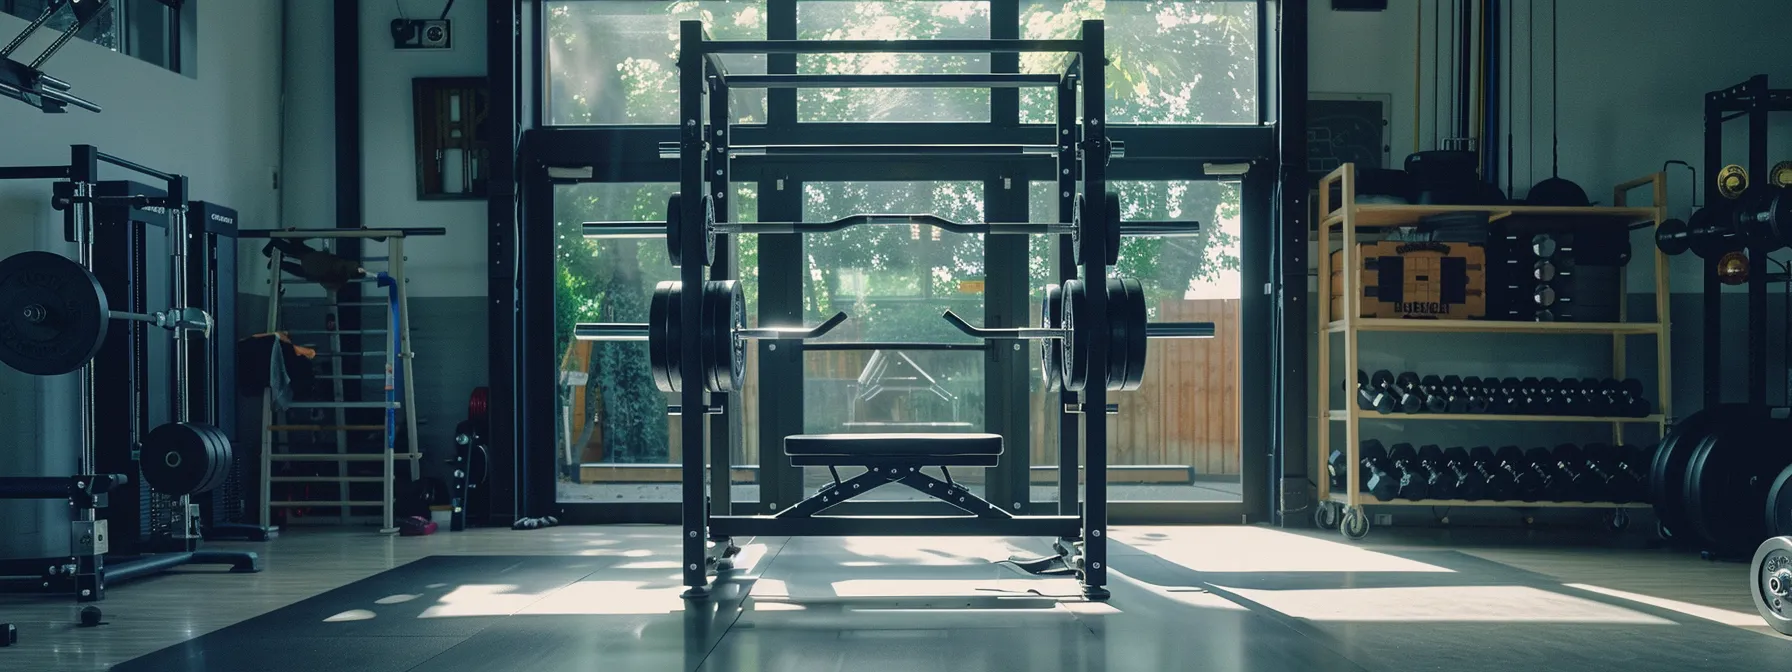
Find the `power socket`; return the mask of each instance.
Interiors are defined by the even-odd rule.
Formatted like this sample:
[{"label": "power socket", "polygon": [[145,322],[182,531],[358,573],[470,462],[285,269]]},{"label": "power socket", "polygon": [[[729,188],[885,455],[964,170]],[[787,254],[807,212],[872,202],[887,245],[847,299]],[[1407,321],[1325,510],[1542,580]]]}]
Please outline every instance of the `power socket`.
[{"label": "power socket", "polygon": [[395,49],[406,50],[432,49],[441,50],[452,48],[451,21],[444,19],[429,20],[425,19],[401,19],[392,20],[391,29]]}]

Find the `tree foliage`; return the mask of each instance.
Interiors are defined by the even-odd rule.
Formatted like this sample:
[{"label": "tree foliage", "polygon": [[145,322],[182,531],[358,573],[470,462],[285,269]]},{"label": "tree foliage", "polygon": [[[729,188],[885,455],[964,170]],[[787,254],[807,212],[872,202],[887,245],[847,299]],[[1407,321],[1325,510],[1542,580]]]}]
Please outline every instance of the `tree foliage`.
[{"label": "tree foliage", "polygon": [[[1023,38],[1075,37],[1085,17],[1108,20],[1107,91],[1110,123],[1234,123],[1255,121],[1257,49],[1254,3],[1219,0],[1023,0],[1020,19]],[[549,120],[561,124],[676,124],[678,20],[702,19],[710,36],[720,39],[763,39],[766,21],[764,2],[713,0],[671,2],[561,1],[548,6]],[[965,340],[938,316],[947,307],[980,322],[983,297],[973,283],[984,279],[984,239],[917,227],[877,226],[804,237],[804,310],[811,323],[839,310],[854,316],[832,340],[925,341]],[[660,240],[587,240],[579,225],[586,220],[660,220],[674,184],[589,184],[562,188],[556,198],[558,344],[563,352],[578,321],[645,321],[647,299],[655,282],[676,277]],[[1125,219],[1198,219],[1207,229],[1202,237],[1126,239],[1117,273],[1142,279],[1152,300],[1180,299],[1191,286],[1238,272],[1238,236],[1220,223],[1237,224],[1240,200],[1236,185],[1199,182],[1116,182]],[[969,0],[829,0],[798,3],[800,39],[870,39],[988,37],[990,28],[989,3]],[[587,410],[603,417],[607,460],[664,461],[666,452],[663,398],[647,375],[645,350],[638,344],[597,344],[589,371],[604,406]],[[961,221],[983,221],[981,182],[826,182],[804,184],[803,218],[813,220],[859,213],[934,213]],[[991,94],[981,89],[799,90],[798,114],[801,121],[988,121]],[[800,56],[800,73],[988,72],[989,57],[975,55],[845,54]],[[956,360],[915,357],[980,414],[981,373]],[[751,316],[757,304],[757,239],[743,235],[735,247]],[[1055,101],[1050,90],[1023,90],[1020,99],[1023,123],[1054,122]],[[1030,249],[1031,282],[1040,286],[1054,278],[1051,240],[1036,236]],[[761,122],[767,117],[763,91],[736,91],[730,103],[739,122]],[[1056,183],[1034,183],[1029,208],[1033,221],[1057,221]],[[1061,72],[1063,56],[1025,53],[1020,68],[1027,72]],[[752,221],[757,209],[751,188],[741,188],[733,219]],[[728,57],[730,72],[765,72],[764,57]]]}]

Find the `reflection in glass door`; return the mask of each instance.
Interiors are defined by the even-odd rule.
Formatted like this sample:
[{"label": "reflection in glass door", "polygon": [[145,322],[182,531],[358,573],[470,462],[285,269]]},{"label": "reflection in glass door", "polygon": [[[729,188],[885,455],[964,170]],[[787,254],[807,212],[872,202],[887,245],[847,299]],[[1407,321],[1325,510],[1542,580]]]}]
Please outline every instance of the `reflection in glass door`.
[{"label": "reflection in glass door", "polygon": [[[946,308],[980,322],[984,308],[984,246],[982,236],[947,233],[937,228],[905,225],[856,227],[837,232],[804,236],[803,308],[811,324],[843,311],[852,317],[835,331],[805,347],[804,378],[805,391],[804,428],[805,433],[927,433],[984,431],[984,356],[978,340],[965,337],[940,317]],[[959,221],[982,221],[983,186],[982,182],[825,182],[804,184],[803,220],[824,221],[858,213],[933,213]],[[884,487],[858,499],[926,499],[905,487]],[[832,480],[826,468],[810,467],[804,469],[803,487],[810,492]],[[902,348],[900,343],[956,344],[964,349]],[[981,482],[981,468],[952,475],[966,483]],[[862,470],[841,470],[840,478],[849,478]],[[866,343],[896,346],[867,348]]]},{"label": "reflection in glass door", "polygon": [[[580,322],[645,322],[656,283],[678,279],[677,269],[670,265],[664,236],[633,238],[588,238],[583,235],[583,221],[664,221],[668,198],[678,189],[672,184],[590,183],[557,187],[554,202],[556,234],[555,298],[557,382],[555,413],[559,501],[621,503],[650,501],[679,502],[679,422],[665,414],[667,405],[676,403],[675,396],[661,392],[653,381],[645,342],[579,342],[572,338],[573,325]],[[734,501],[756,502],[757,431],[749,429],[732,456]],[[757,236],[732,236],[751,327],[757,307]],[[743,420],[753,423],[758,396],[755,358],[749,355],[747,384],[740,397]],[[738,187],[733,218],[754,218],[758,207],[754,188]]]},{"label": "reflection in glass door", "polygon": [[[1143,387],[1134,392],[1110,392],[1108,401],[1119,405],[1119,415],[1109,417],[1109,497],[1114,501],[1238,502],[1243,498],[1240,430],[1241,396],[1240,249],[1241,185],[1206,181],[1109,182],[1122,198],[1122,220],[1195,220],[1201,222],[1203,235],[1193,237],[1124,239],[1119,264],[1111,275],[1136,278],[1144,287],[1151,322],[1215,322],[1218,332],[1214,339],[1150,341]],[[1057,501],[1058,428],[1057,395],[1046,393],[1037,360],[1032,365],[1030,436],[1033,502]],[[1056,242],[1039,237],[1032,242],[1029,263],[1034,293],[1033,321],[1037,324],[1042,285],[1056,280]],[[1035,182],[1031,187],[1029,211],[1032,221],[1058,221],[1054,184]]]}]

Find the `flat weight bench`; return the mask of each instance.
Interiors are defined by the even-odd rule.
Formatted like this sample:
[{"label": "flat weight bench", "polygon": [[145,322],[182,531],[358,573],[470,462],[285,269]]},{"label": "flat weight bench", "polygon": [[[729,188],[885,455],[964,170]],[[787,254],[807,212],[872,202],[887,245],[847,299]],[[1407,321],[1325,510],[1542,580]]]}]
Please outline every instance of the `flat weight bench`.
[{"label": "flat weight bench", "polygon": [[[825,466],[835,481],[803,501],[776,514],[774,518],[806,518],[883,485],[900,483],[975,516],[986,518],[1011,518],[1011,514],[979,497],[951,479],[948,466],[992,467],[997,465],[1004,449],[1002,437],[994,434],[833,434],[788,436],[783,450],[793,466]],[[866,468],[867,472],[842,481],[836,469],[843,466]],[[923,467],[941,467],[944,481],[923,472]]]}]

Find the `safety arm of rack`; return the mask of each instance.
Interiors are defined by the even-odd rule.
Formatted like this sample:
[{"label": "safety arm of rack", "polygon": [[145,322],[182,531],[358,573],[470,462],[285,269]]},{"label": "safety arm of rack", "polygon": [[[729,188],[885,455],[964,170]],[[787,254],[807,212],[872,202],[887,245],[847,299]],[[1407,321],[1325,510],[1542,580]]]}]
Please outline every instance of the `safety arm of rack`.
[{"label": "safety arm of rack", "polygon": [[973,326],[948,309],[941,317],[961,332],[971,336],[983,339],[1008,338],[1033,339],[1050,339],[1063,337],[1064,329],[1032,328],[981,328]]}]

